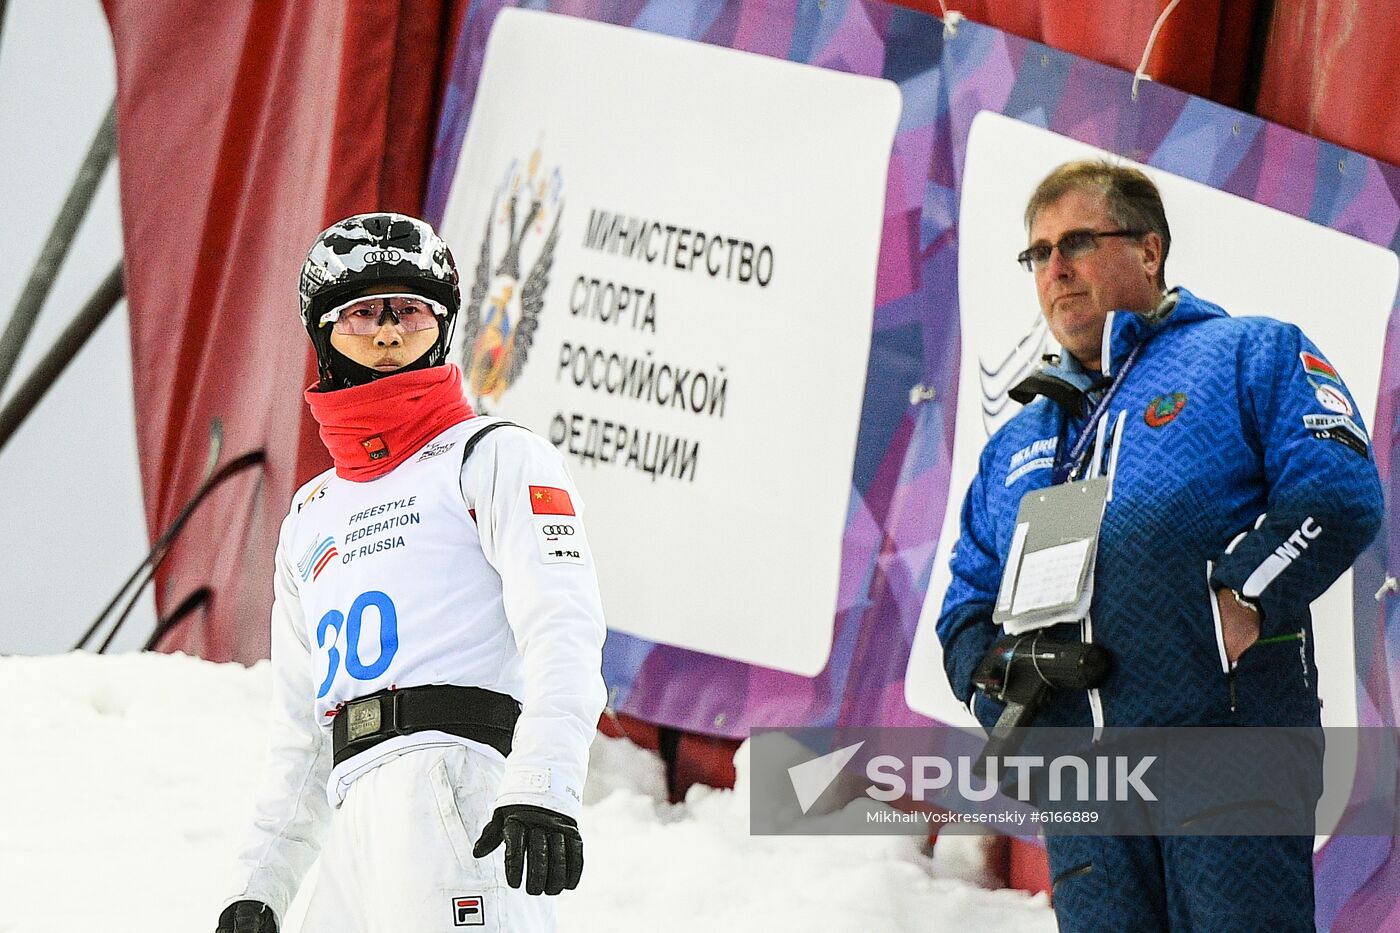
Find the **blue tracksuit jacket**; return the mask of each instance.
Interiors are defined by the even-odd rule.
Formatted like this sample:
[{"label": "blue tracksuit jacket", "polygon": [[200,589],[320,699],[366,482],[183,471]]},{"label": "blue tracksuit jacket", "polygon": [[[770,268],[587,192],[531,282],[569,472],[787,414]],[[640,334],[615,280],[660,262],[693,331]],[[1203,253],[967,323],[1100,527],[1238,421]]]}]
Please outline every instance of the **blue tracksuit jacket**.
[{"label": "blue tracksuit jacket", "polygon": [[[1102,458],[1113,484],[1098,547],[1094,594],[1087,625],[1061,625],[1046,633],[1069,641],[1087,636],[1112,652],[1115,668],[1096,695],[1058,690],[1035,721],[1042,725],[1312,725],[1320,722],[1310,605],[1373,540],[1383,517],[1382,491],[1361,418],[1342,380],[1297,327],[1270,318],[1233,318],[1220,308],[1178,288],[1176,308],[1157,325],[1126,311],[1109,315],[1106,375],[1113,375],[1141,340],[1148,340],[1107,409],[1109,428],[1124,419],[1116,460],[1106,451]],[[962,510],[961,533],[951,561],[952,578],[937,627],[952,688],[965,703],[973,697],[972,672],[1000,631],[990,620],[1021,497],[1051,483],[1054,448],[1067,452],[1088,412],[1071,415],[1043,396],[1027,406],[988,440]],[[1242,655],[1233,671],[1225,658],[1214,597],[1216,587],[1232,588],[1257,601],[1263,612],[1261,640]],[[986,726],[995,722],[1000,706],[979,694],[973,711]]]}]

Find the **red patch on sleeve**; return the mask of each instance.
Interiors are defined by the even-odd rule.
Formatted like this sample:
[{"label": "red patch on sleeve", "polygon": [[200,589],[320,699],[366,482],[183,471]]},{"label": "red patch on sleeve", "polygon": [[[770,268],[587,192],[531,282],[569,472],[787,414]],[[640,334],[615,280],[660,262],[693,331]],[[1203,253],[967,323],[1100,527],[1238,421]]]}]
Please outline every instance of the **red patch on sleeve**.
[{"label": "red patch on sleeve", "polygon": [[529,489],[530,500],[533,513],[547,515],[563,515],[574,516],[575,512],[568,492],[557,487],[539,486],[531,485]]}]

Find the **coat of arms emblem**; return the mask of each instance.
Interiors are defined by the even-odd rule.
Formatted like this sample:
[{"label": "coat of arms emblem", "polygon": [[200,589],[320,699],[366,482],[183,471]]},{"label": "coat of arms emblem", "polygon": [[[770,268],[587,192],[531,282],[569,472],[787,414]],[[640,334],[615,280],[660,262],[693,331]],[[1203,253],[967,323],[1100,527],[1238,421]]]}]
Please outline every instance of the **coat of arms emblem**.
[{"label": "coat of arms emblem", "polygon": [[[513,161],[493,200],[465,312],[463,364],[474,397],[496,402],[522,371],[533,343],[556,246],[563,206],[561,173],[557,167],[548,173],[541,171],[541,153],[536,149],[525,166]],[[522,257],[529,237],[543,234],[547,227],[549,231],[527,274],[522,275]],[[494,261],[493,244],[503,239],[505,248],[498,261]]]}]

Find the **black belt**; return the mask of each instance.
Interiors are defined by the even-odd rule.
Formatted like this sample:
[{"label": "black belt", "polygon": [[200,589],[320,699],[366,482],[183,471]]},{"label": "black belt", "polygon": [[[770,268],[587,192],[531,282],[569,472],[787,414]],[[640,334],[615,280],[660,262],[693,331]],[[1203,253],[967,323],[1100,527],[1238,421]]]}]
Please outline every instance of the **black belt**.
[{"label": "black belt", "polygon": [[333,723],[333,760],[336,765],[389,738],[427,730],[434,730],[470,739],[491,746],[507,757],[511,751],[514,728],[521,706],[510,696],[481,688],[450,685],[426,685],[397,689],[389,689],[349,701],[335,715]]}]

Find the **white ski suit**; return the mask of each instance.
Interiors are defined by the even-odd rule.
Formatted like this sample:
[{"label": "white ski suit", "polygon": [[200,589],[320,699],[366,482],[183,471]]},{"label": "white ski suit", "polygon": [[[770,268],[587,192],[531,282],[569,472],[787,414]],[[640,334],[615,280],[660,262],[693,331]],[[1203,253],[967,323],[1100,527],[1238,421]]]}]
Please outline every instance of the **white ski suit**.
[{"label": "white ski suit", "polygon": [[[328,933],[445,931],[465,927],[542,932],[554,928],[552,901],[505,885],[502,848],[477,861],[471,847],[498,805],[530,803],[578,818],[590,745],[606,695],[600,672],[605,626],[592,558],[580,518],[582,504],[559,454],[539,437],[512,425],[493,429],[463,463],[463,447],[476,432],[499,419],[475,417],[443,431],[390,472],[366,482],[351,482],[328,471],[299,489],[281,529],[276,561],[271,635],[275,688],[273,735],[254,822],[226,903],[249,898],[269,904],[281,924],[304,875],[320,852],[321,864],[302,930]],[[510,695],[522,705],[509,758],[485,744],[434,730],[390,738],[332,767],[332,723],[342,704],[380,690],[427,684],[474,686]]]}]

